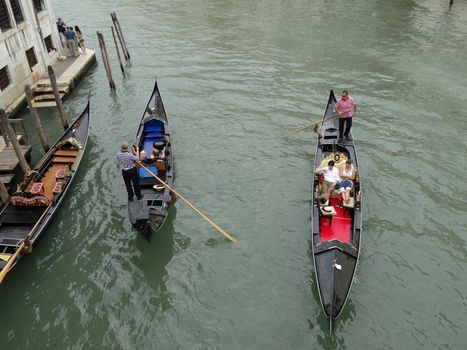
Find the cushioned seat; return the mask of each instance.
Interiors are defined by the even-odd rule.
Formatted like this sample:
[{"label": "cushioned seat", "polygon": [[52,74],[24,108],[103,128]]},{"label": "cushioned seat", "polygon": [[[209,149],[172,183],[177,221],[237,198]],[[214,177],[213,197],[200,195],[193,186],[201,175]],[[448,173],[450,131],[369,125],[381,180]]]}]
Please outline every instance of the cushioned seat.
[{"label": "cushioned seat", "polygon": [[161,121],[155,120],[151,120],[144,124],[144,131],[148,132],[157,131],[163,131],[164,129],[163,123]]},{"label": "cushioned seat", "polygon": [[[153,178],[153,177],[147,170],[143,168],[139,168],[138,171],[140,179],[141,178]],[[145,165],[146,168],[150,170],[153,174],[157,175],[158,173],[157,167],[154,165]]]}]

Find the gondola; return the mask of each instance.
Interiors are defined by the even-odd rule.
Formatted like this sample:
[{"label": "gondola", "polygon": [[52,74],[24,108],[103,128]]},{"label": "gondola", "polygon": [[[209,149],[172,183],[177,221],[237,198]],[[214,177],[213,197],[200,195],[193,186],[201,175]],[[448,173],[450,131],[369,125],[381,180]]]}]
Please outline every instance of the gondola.
[{"label": "gondola", "polygon": [[362,197],[359,173],[359,165],[353,140],[338,143],[338,121],[335,110],[336,99],[334,94],[331,90],[322,121],[318,130],[318,139],[314,163],[314,169],[325,167],[329,160],[334,160],[337,167],[344,166],[347,159],[351,160],[356,172],[350,202],[344,203],[341,197],[333,191],[327,203],[320,203],[319,192],[322,181],[322,176],[315,174],[312,186],[312,247],[316,280],[321,304],[324,312],[329,321],[329,326],[331,331],[334,322],[340,315],[347,301],[355,274],[360,253],[362,228]]},{"label": "gondola", "polygon": [[[139,123],[135,140],[135,144],[141,153],[145,153],[145,158],[142,162],[145,168],[142,167],[138,168],[139,179],[143,200],[129,201],[128,204],[129,218],[131,223],[135,228],[144,233],[157,232],[163,225],[168,214],[168,208],[175,200],[175,196],[155,178],[151,173],[153,173],[170,186],[173,184],[173,152],[170,133],[169,123],[161,97],[156,80],[153,91]],[[158,149],[160,156],[158,157],[153,156],[154,149]]]},{"label": "gondola", "polygon": [[25,175],[24,179],[15,192],[11,195],[10,200],[0,212],[0,271],[6,268],[10,269],[15,266],[23,255],[31,252],[32,248],[55,214],[70,188],[82,159],[88,139],[90,118],[89,100],[86,108],[49,150],[30,173]]}]

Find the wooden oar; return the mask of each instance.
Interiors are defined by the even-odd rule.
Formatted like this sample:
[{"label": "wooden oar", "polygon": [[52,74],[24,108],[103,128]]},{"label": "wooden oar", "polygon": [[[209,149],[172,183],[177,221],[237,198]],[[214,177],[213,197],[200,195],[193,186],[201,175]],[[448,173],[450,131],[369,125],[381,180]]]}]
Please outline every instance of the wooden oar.
[{"label": "wooden oar", "polygon": [[[285,138],[286,138],[294,134],[307,129],[314,126],[319,124],[323,122],[323,120],[319,120],[321,121],[318,121],[300,128],[290,132],[282,136]],[[338,116],[334,116],[332,117],[325,120],[327,120],[336,118]]]},{"label": "wooden oar", "polygon": [[30,238],[35,231],[37,227],[41,222],[44,217],[47,213],[49,209],[53,204],[53,200],[40,217],[34,226],[30,231],[23,241],[21,245],[17,249],[13,256],[9,258],[8,262],[5,266],[0,273],[0,284],[1,284],[6,275],[9,271],[15,260],[17,259],[21,252],[25,244],[24,243],[26,239]]},{"label": "wooden oar", "polygon": [[236,238],[235,238],[229,234],[216,224],[187,200],[170,186],[161,179],[146,167],[140,162],[139,163],[143,169],[144,168],[149,174],[150,174],[155,178],[164,186],[167,188],[183,201],[191,208],[202,217],[210,224],[220,232],[227,238],[231,241],[233,242],[237,242]]}]

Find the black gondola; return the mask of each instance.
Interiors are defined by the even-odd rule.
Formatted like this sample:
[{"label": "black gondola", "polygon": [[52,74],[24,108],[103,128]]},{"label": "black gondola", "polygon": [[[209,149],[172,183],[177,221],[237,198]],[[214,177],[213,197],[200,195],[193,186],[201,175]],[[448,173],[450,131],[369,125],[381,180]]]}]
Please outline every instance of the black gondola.
[{"label": "black gondola", "polygon": [[[142,163],[147,168],[170,186],[173,184],[173,153],[170,136],[170,130],[168,120],[156,81],[153,91],[144,112],[138,127],[135,141],[135,145],[139,147],[140,152],[144,151],[146,158]],[[155,233],[162,227],[168,214],[168,208],[175,200],[175,196],[156,179],[144,168],[139,168],[138,171],[143,200],[128,202],[128,208],[130,221],[135,228],[141,231],[146,232],[150,231]],[[154,156],[155,148],[159,152],[159,156]]]},{"label": "black gondola", "polygon": [[340,315],[348,298],[356,270],[360,251],[362,227],[362,199],[357,155],[353,141],[346,140],[342,143],[338,143],[338,121],[335,110],[336,99],[332,90],[331,90],[320,128],[314,163],[314,169],[325,166],[330,159],[334,160],[337,166],[343,166],[347,158],[351,160],[356,171],[356,175],[349,203],[344,203],[341,197],[334,192],[332,193],[328,203],[322,204],[318,195],[322,180],[320,176],[315,174],[312,186],[312,244],[315,272],[321,304],[325,314],[329,321],[331,331],[333,323]]},{"label": "black gondola", "polygon": [[[18,190],[12,194],[10,200],[0,213],[0,271],[6,268],[11,258],[9,270],[17,263],[27,250],[33,246],[50,221],[62,202],[66,194],[70,188],[82,159],[88,139],[90,118],[89,100],[86,107],[81,114],[61,136],[30,173],[26,175],[24,181],[18,186]],[[24,241],[23,251],[16,253]]]}]

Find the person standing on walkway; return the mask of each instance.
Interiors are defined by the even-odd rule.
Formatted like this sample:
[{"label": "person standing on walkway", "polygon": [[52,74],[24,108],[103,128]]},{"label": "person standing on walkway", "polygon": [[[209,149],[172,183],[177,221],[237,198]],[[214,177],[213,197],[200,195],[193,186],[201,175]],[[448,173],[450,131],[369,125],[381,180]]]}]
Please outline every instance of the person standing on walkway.
[{"label": "person standing on walkway", "polygon": [[122,175],[124,180],[128,195],[128,201],[133,201],[134,194],[136,194],[138,200],[142,200],[143,196],[140,189],[138,171],[137,173],[136,164],[139,160],[138,153],[138,148],[135,149],[135,154],[128,151],[129,143],[125,141],[121,143],[121,150],[117,154],[117,159],[119,166],[122,171]]},{"label": "person standing on walkway", "polygon": [[78,42],[78,46],[81,50],[84,55],[86,52],[86,50],[84,40],[82,33],[80,29],[76,24],[75,27],[75,31]]},{"label": "person standing on walkway", "polygon": [[65,24],[61,18],[58,18],[57,23],[56,21],[57,30],[58,30],[61,42],[62,45],[65,50],[66,52],[67,50],[67,40],[64,33],[65,33],[66,29],[67,29]]},{"label": "person standing on walkway", "polygon": [[70,53],[70,58],[71,56],[76,57],[77,55],[77,39],[76,34],[73,29],[73,27],[68,27],[64,34],[67,40],[68,46]]},{"label": "person standing on walkway", "polygon": [[341,143],[344,141],[344,136],[347,141],[351,141],[352,139],[349,134],[352,126],[352,121],[353,115],[357,114],[357,106],[356,102],[353,98],[349,96],[347,90],[343,90],[341,94],[341,98],[337,101],[336,106],[336,111],[338,115],[339,119],[339,137],[338,142]]}]

